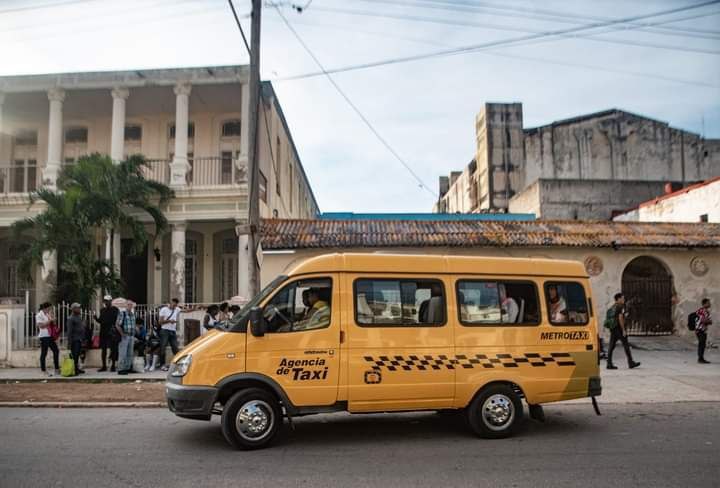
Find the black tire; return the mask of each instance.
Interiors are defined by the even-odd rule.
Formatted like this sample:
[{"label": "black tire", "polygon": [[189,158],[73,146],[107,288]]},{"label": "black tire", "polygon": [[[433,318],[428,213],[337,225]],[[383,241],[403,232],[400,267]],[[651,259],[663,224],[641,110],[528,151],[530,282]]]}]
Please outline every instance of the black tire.
[{"label": "black tire", "polygon": [[276,438],[283,423],[283,417],[279,402],[275,396],[265,390],[258,388],[248,388],[235,393],[224,406],[221,421],[222,431],[225,438],[236,449],[248,450],[259,449],[269,446]]},{"label": "black tire", "polygon": [[504,385],[490,385],[479,392],[466,410],[468,423],[473,432],[480,437],[492,439],[506,438],[513,435],[521,424],[523,419],[523,406],[520,397],[511,387]]}]

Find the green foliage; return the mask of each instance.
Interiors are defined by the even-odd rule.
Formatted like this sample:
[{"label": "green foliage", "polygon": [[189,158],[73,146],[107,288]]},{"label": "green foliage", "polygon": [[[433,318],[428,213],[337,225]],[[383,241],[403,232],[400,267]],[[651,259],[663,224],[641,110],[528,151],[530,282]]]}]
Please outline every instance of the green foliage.
[{"label": "green foliage", "polygon": [[139,217],[144,214],[152,218],[158,235],[167,228],[167,221],[161,209],[173,195],[172,189],[163,184],[145,179],[141,170],[146,164],[143,156],[133,156],[115,165],[109,157],[95,154],[79,159],[76,164],[65,167],[58,178],[58,191],[40,189],[31,195],[31,202],[42,201],[47,208],[39,215],[16,222],[13,226],[16,239],[27,242],[20,263],[20,271],[27,279],[32,280],[30,272],[34,265],[41,265],[44,252],[58,252],[58,269],[60,278],[54,293],[56,299],[75,300],[87,306],[92,300],[98,288],[113,293],[121,292],[122,285],[111,263],[97,257],[93,248],[94,236],[99,232],[104,233],[105,229],[112,229],[116,232],[125,229],[130,232],[133,240],[133,252],[140,253],[148,242],[148,235]]}]

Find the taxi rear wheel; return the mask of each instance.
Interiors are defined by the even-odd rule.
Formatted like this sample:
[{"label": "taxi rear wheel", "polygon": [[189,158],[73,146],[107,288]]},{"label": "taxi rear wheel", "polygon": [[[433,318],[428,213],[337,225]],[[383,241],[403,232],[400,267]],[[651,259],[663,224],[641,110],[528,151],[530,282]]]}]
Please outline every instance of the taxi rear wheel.
[{"label": "taxi rear wheel", "polygon": [[259,388],[248,388],[235,393],[224,406],[221,421],[222,431],[225,438],[232,446],[238,449],[248,450],[264,448],[271,444],[275,440],[283,422],[282,413],[277,399],[271,393]]},{"label": "taxi rear wheel", "polygon": [[476,396],[467,409],[467,420],[474,433],[481,437],[495,439],[509,437],[516,432],[523,419],[523,408],[520,396],[508,385],[492,385],[485,388]]}]

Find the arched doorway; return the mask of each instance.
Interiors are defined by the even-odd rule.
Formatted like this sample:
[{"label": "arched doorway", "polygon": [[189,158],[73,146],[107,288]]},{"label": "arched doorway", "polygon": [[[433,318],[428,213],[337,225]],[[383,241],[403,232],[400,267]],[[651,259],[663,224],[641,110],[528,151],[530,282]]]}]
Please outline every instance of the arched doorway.
[{"label": "arched doorway", "polygon": [[671,275],[665,266],[658,259],[648,256],[641,256],[634,259],[626,266],[622,276],[622,291],[625,296],[628,315],[628,333],[635,335],[671,335],[673,330],[672,311],[673,284]]}]

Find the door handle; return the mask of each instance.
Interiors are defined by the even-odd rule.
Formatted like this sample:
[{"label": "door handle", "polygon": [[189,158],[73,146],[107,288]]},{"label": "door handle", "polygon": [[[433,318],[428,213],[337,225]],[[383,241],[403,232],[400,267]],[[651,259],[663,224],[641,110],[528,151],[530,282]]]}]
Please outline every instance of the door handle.
[{"label": "door handle", "polygon": [[340,333],[340,341],[339,339],[340,344],[344,343],[345,341],[345,332],[341,330]]}]

